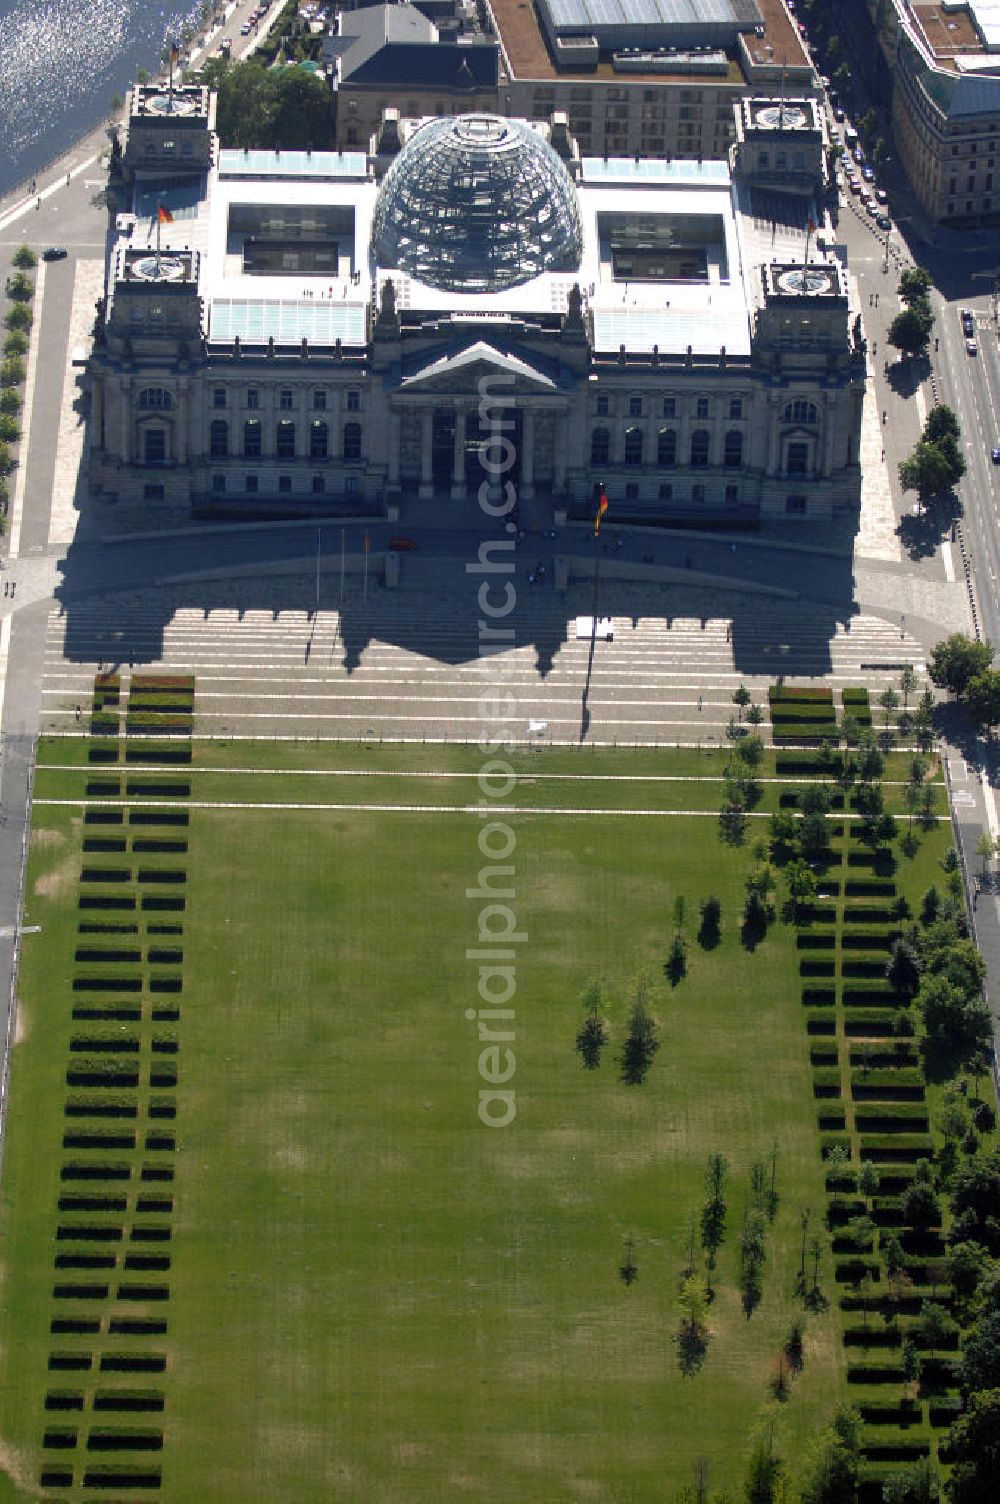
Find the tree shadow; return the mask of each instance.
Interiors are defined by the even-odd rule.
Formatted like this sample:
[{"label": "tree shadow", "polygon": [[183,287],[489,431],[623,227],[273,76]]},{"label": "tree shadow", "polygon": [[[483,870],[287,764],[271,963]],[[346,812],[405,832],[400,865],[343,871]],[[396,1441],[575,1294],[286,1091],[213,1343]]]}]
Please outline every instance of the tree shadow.
[{"label": "tree shadow", "polygon": [[910,559],[916,561],[933,556],[944,539],[952,534],[955,522],[964,515],[962,505],[955,491],[949,491],[929,501],[917,512],[906,515],[899,522],[896,532]]},{"label": "tree shadow", "polygon": [[685,1322],[679,1330],[675,1339],[676,1343],[679,1370],[684,1377],[693,1377],[698,1373],[703,1365],[708,1349],[708,1337],[704,1328]]},{"label": "tree shadow", "polygon": [[721,942],[721,931],[718,921],[703,919],[697,935],[698,944],[704,951],[711,951],[718,947]]}]

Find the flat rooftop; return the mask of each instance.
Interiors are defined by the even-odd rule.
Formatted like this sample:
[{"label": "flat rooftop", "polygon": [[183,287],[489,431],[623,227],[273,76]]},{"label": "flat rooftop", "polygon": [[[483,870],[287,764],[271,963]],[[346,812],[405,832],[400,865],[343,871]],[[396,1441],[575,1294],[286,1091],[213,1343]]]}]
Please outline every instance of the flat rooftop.
[{"label": "flat rooftop", "polygon": [[[584,83],[596,80],[621,84],[684,84],[690,87],[725,84],[739,87],[747,82],[737,56],[728,54],[728,75],[711,75],[710,79],[686,72],[677,73],[620,71],[608,60],[590,66],[557,69],[542,33],[536,9],[530,0],[487,0],[513,78],[517,80],[557,80]],[[753,50],[762,52],[779,66],[784,62],[789,68],[809,68],[810,64],[798,31],[781,0],[756,0],[765,30],[763,35],[752,38]]]},{"label": "flat rooftop", "polygon": [[922,35],[928,48],[940,66],[955,70],[957,57],[964,54],[982,54],[983,45],[968,9],[946,11],[930,0],[914,0],[910,7],[917,29]]}]

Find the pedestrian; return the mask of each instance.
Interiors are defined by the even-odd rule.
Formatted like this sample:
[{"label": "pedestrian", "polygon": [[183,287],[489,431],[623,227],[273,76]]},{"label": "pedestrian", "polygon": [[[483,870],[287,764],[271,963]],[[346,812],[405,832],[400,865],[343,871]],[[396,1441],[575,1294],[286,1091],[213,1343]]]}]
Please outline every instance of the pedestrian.
[{"label": "pedestrian", "polygon": [[39,196],[36,201],[36,211],[40,210],[41,204],[41,197]]},{"label": "pedestrian", "polygon": [[881,457],[882,461],[885,461],[886,456],[886,452],[884,448],[884,446],[881,453]]},{"label": "pedestrian", "polygon": [[877,357],[877,342],[873,341],[872,351],[872,355],[873,359]]},{"label": "pedestrian", "polygon": [[887,420],[887,411],[883,409],[882,418],[882,423],[884,427]]},{"label": "pedestrian", "polygon": [[698,710],[700,714],[703,709],[703,699],[702,695],[698,695]]},{"label": "pedestrian", "polygon": [[875,294],[875,305],[877,309],[879,305],[879,294],[877,291]]},{"label": "pedestrian", "polygon": [[68,171],[66,177],[66,185],[69,186],[71,181],[71,173],[72,172]]}]

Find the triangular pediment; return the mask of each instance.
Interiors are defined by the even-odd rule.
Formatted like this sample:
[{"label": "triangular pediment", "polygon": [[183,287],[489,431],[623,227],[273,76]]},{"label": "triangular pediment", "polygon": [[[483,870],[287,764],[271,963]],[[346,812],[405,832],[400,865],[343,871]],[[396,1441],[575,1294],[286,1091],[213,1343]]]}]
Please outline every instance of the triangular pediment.
[{"label": "triangular pediment", "polygon": [[511,394],[518,392],[555,392],[558,388],[552,377],[524,357],[505,352],[485,340],[478,340],[462,348],[433,358],[401,377],[400,386],[401,390],[455,390],[458,386],[463,390],[474,389],[481,379],[488,376],[502,376],[507,384],[501,389]]}]

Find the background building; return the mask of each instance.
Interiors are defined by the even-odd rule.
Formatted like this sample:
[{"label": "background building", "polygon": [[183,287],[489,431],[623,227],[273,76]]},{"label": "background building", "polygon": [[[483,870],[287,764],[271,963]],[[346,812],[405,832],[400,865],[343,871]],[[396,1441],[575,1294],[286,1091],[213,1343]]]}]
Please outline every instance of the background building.
[{"label": "background building", "polygon": [[[846,21],[859,17],[868,35],[878,39],[871,53],[870,84],[890,105],[894,140],[898,157],[923,208],[935,219],[952,223],[1000,220],[1000,8],[995,0],[851,0],[844,8]],[[864,31],[858,37],[858,52],[866,52]]]},{"label": "background building", "polygon": [[[475,499],[482,476],[483,383],[506,403],[513,457],[508,477],[525,497],[548,496],[555,510],[587,514],[596,483],[604,482],[620,516],[737,520],[771,516],[823,517],[859,506],[864,352],[845,268],[822,236],[823,135],[812,98],[744,101],[733,163],[581,158],[565,128],[481,115],[407,122],[388,114],[371,153],[218,151],[210,171],[150,178],[128,142],[113,185],[132,211],[121,216],[89,371],[93,396],[89,463],[97,495],[138,510],[276,516],[432,507],[439,496]],[[174,128],[156,90],[139,88],[133,97],[132,120]],[[182,111],[210,137],[211,101],[198,90],[184,90]]]}]

